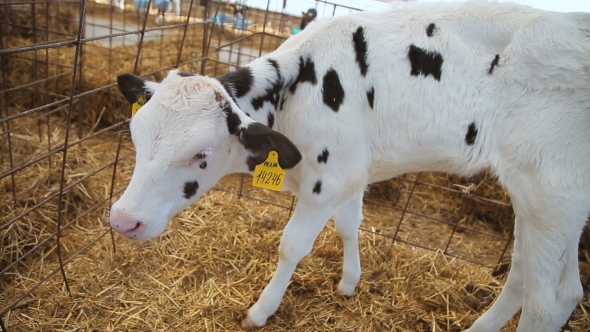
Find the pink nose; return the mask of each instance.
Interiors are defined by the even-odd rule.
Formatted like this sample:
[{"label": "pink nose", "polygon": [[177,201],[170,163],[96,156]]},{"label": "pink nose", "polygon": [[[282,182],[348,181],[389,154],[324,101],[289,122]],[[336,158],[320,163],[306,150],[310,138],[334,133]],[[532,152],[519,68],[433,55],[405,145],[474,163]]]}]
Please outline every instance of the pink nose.
[{"label": "pink nose", "polygon": [[113,230],[121,233],[130,238],[135,238],[145,230],[145,224],[141,221],[134,218],[128,213],[127,214],[124,210],[113,207],[111,211],[110,218],[110,224]]}]

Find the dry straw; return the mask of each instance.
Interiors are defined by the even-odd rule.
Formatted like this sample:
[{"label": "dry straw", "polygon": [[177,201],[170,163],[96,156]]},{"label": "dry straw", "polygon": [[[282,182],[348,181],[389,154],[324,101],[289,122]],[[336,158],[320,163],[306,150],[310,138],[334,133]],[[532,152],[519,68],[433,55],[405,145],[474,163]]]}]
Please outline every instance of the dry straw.
[{"label": "dry straw", "polygon": [[[2,318],[11,331],[236,331],[249,306],[254,303],[275,270],[281,233],[289,217],[292,200],[290,196],[251,188],[248,176],[234,175],[225,177],[218,186],[173,220],[163,235],[151,241],[133,242],[115,234],[116,253],[111,243],[108,221],[108,201],[112,168],[119,135],[107,131],[69,149],[66,176],[66,184],[77,183],[65,195],[62,255],[67,262],[65,270],[73,294],[68,294],[58,273],[50,277]],[[366,219],[359,234],[363,275],[355,296],[347,299],[333,294],[341,273],[342,246],[331,222],[319,236],[312,254],[300,263],[280,307],[262,331],[459,331],[469,326],[498,295],[504,282],[504,274],[492,275],[493,270],[432,251],[422,249],[382,236],[394,234],[402,213],[385,205],[404,206],[417,175],[411,174],[404,180],[387,181],[370,187],[364,212]],[[398,234],[399,238],[433,248],[444,248],[454,226],[432,221],[425,216],[461,222],[449,248],[451,253],[491,264],[496,262],[506,242],[500,238],[512,232],[511,211],[500,213],[498,207],[473,200],[463,208],[463,195],[420,183],[415,189],[408,210],[424,214],[406,214]],[[0,272],[38,245],[25,259],[0,276],[0,311],[6,308],[58,266],[55,238],[50,236],[56,231],[57,198],[51,200],[1,230]],[[15,189],[11,177],[1,179],[2,225],[55,194],[59,184],[60,153],[14,174]],[[58,112],[39,122],[30,116],[11,121],[12,156],[17,164],[45,154],[47,150],[63,142],[65,121],[62,113]],[[134,47],[122,48],[113,52],[95,45],[84,62],[96,66],[85,71],[88,88],[96,88],[114,82],[114,73],[128,70],[134,60]],[[121,112],[105,113],[104,108],[126,109],[115,90],[85,99],[88,115],[84,135],[93,134],[121,120]],[[508,197],[493,181],[485,177],[462,179],[436,173],[420,175],[420,181],[446,188],[470,190],[474,194],[508,203]],[[173,50],[178,39],[161,42],[147,42],[144,47],[143,72],[154,71],[176,60],[171,56],[160,57],[160,45]],[[125,134],[114,192],[125,189],[133,169],[133,147]],[[587,294],[570,323],[571,331],[590,331],[590,298]],[[590,242],[586,234],[580,252],[581,271],[585,281],[590,275],[587,247]],[[30,62],[12,58],[13,72],[31,73]],[[6,135],[1,137],[3,173],[8,168]],[[28,108],[14,99],[11,111],[20,111]],[[466,229],[473,228],[499,235],[493,238]],[[516,331],[517,316],[503,330]],[[194,50],[200,50],[199,37],[194,37]],[[19,194],[16,203],[12,202],[13,189]],[[73,56],[62,50],[59,57]],[[239,195],[242,180],[245,184]]]}]

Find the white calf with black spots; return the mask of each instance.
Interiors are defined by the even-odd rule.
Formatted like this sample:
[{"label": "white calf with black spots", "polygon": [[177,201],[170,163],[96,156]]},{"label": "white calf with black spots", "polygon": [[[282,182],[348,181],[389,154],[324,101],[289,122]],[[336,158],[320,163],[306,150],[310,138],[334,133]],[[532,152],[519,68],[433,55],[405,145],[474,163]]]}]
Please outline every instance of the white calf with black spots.
[{"label": "white calf with black spots", "polygon": [[343,274],[337,291],[351,297],[361,276],[357,231],[362,217],[362,195],[368,184],[409,172],[438,171],[469,175],[489,169],[510,193],[516,216],[514,252],[511,272],[497,301],[468,331],[487,332],[497,331],[522,307],[518,332],[553,332],[560,329],[583,295],[577,261],[578,241],[590,210],[590,14],[545,12],[509,3],[479,2],[457,3],[409,3],[384,13],[363,12],[312,23],[301,33],[288,39],[279,49],[234,72],[214,78],[173,71],[159,84],[130,74],[119,75],[118,83],[123,94],[132,104],[142,95],[149,100],[131,120],[130,128],[137,155],[135,171],[123,196],[111,208],[111,226],[131,238],[146,239],[161,234],[170,218],[193,203],[227,173],[251,173],[273,150],[279,154],[278,163],[287,171],[283,189],[298,195],[298,204],[282,235],[277,271],[243,321],[245,327],[263,326],[277,309],[298,262],[309,253],[316,238],[332,215],[344,246]]}]

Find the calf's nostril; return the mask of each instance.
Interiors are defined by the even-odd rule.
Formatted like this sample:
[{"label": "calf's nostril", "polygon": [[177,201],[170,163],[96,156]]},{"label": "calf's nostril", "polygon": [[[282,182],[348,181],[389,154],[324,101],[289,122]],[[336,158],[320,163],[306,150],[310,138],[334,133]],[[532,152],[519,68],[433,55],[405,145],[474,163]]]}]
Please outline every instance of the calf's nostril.
[{"label": "calf's nostril", "polygon": [[135,221],[131,222],[124,223],[124,222],[115,223],[111,223],[112,228],[118,232],[124,233],[124,234],[141,231],[145,226],[143,222],[139,221]]}]

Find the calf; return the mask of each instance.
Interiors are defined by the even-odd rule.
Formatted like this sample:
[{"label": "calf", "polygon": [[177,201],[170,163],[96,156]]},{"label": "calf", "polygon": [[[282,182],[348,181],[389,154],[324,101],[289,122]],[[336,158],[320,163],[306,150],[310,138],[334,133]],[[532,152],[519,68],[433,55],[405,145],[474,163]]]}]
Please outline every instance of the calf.
[{"label": "calf", "polygon": [[590,209],[590,15],[547,12],[509,3],[468,2],[464,3],[410,3],[383,13],[362,12],[317,22],[284,42],[277,50],[233,72],[214,78],[173,71],[159,84],[127,73],[117,77],[120,90],[132,104],[142,96],[149,100],[132,119],[130,128],[137,155],[135,170],[125,194],[111,207],[111,227],[132,239],[146,239],[159,235],[173,216],[196,201],[224,175],[238,172],[251,173],[274,151],[278,156],[278,163],[286,172],[283,189],[298,195],[298,204],[282,235],[276,272],[243,322],[244,327],[262,326],[276,310],[299,261],[310,253],[314,241],[332,215],[344,249],[343,273],[337,291],[351,297],[361,276],[358,242],[358,227],[361,222],[363,193],[368,184],[410,172],[438,171],[469,175],[489,168],[510,193],[516,216],[512,267],[506,285],[492,307],[467,331],[497,331],[522,307],[519,332],[555,332],[561,327],[583,296],[577,261],[578,242]]},{"label": "calf", "polygon": [[307,12],[302,12],[302,18],[300,26],[301,30],[305,29],[306,26],[311,22],[315,20],[317,16],[317,12],[314,8],[310,8]]}]

